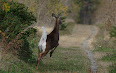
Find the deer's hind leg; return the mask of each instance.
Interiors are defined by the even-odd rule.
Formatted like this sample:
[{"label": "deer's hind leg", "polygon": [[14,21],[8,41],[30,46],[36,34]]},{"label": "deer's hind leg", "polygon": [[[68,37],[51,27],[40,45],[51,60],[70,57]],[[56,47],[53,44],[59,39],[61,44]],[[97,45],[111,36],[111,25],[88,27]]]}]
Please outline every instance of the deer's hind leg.
[{"label": "deer's hind leg", "polygon": [[54,51],[57,47],[59,44],[57,44],[56,47],[53,48],[50,53],[50,57],[51,57]]},{"label": "deer's hind leg", "polygon": [[49,51],[45,51],[41,53],[38,52],[38,55],[36,68],[38,71],[38,67],[39,63],[43,56],[44,57],[48,52]]}]

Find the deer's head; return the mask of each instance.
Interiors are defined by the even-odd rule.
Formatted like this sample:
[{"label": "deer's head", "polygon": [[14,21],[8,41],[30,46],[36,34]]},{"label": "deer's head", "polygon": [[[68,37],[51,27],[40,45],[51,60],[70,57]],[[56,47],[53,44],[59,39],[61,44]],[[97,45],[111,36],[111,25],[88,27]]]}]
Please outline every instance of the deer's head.
[{"label": "deer's head", "polygon": [[58,24],[62,24],[60,16],[60,14],[59,14],[56,16],[53,12],[52,14],[52,18],[53,16],[56,20]]}]

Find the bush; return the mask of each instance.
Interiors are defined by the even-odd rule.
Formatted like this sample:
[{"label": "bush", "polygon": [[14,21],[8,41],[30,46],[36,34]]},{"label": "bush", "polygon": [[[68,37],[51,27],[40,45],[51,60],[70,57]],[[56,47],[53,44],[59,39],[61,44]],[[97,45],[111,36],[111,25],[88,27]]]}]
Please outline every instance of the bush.
[{"label": "bush", "polygon": [[[6,3],[10,6],[10,10],[7,12],[4,10],[1,11],[0,14],[0,19],[1,17],[0,22],[0,30],[6,34],[7,37],[8,35],[8,41],[10,41],[14,38],[15,38],[17,34],[21,32],[27,27],[33,24],[34,21],[35,23],[36,19],[32,13],[27,10],[29,8],[25,7],[25,5],[24,4],[12,2],[8,2]],[[4,8],[0,8],[2,9]]]},{"label": "bush", "polygon": [[[0,10],[0,35],[1,36],[3,37],[0,39],[5,38],[7,43],[7,44],[5,48],[6,50],[6,48],[11,51],[15,50],[18,52],[16,52],[21,60],[24,60],[26,62],[31,62],[29,61],[30,59],[35,60],[33,57],[31,49],[29,47],[29,43],[27,39],[30,35],[31,36],[35,35],[36,31],[36,29],[32,28],[30,28],[26,31],[24,33],[24,30],[34,23],[35,21],[36,23],[36,19],[35,16],[31,13],[33,12],[29,12],[27,7],[23,4],[19,3],[16,3],[12,1],[13,2],[5,2],[7,1],[0,3],[1,4],[3,5],[0,8],[1,12]],[[6,5],[5,7],[3,6]]]},{"label": "bush", "polygon": [[32,52],[29,48],[29,41],[28,43],[27,39],[24,38],[23,41],[22,46],[18,53],[19,57],[19,59],[26,61],[24,62],[29,62],[30,59],[32,59]]},{"label": "bush", "polygon": [[37,31],[37,30],[33,28],[30,28],[26,31],[25,31],[24,35],[27,37],[31,36],[35,36]]},{"label": "bush", "polygon": [[26,32],[21,34],[23,35],[19,38],[23,40],[23,42],[21,44],[22,46],[20,50],[18,50],[18,53],[19,59],[24,60],[26,62],[31,63],[35,63],[36,59],[35,59],[32,51],[30,47],[31,43],[30,41],[29,43],[28,37],[30,37],[35,36],[36,33],[36,29],[32,28],[30,28],[26,31],[24,31]]}]

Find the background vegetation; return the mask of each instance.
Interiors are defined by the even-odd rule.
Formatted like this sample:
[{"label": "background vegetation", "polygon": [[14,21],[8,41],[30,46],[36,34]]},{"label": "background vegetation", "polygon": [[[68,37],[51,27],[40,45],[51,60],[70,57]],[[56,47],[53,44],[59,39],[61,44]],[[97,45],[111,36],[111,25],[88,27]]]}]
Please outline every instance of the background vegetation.
[{"label": "background vegetation", "polygon": [[76,10],[76,16],[75,21],[76,19],[77,23],[86,24],[92,24],[93,23],[92,19],[93,20],[92,18],[94,18],[93,15],[94,17],[94,13],[99,5],[100,1],[98,0],[73,0],[74,3],[73,4],[74,9],[72,10]]},{"label": "background vegetation", "polygon": [[[95,51],[98,52],[104,53],[106,55],[101,56],[100,61],[98,58],[98,62],[103,61],[101,62],[108,63],[113,63],[107,66],[109,67],[104,67],[105,69],[109,69],[109,73],[115,73],[116,71],[115,62],[116,64],[116,48],[115,43],[116,45],[115,39],[116,41],[116,34],[115,36],[116,32],[115,21],[113,20],[115,20],[114,16],[115,18],[114,12],[115,14],[115,9],[114,7],[116,2],[114,1],[107,1],[103,0],[100,5],[102,9],[103,10],[99,9],[98,10],[99,12],[97,12],[99,16],[99,17],[97,15],[96,18],[98,18],[100,17],[100,19],[96,19],[96,23],[97,25],[100,29],[98,35],[96,37],[97,41],[93,44],[95,44]],[[102,17],[101,12],[102,13],[104,13]],[[101,4],[104,3],[104,5]],[[106,13],[103,12],[106,11]],[[99,13],[100,11],[101,13]]]},{"label": "background vegetation", "polygon": [[[37,47],[38,39],[39,39],[41,35],[36,33],[38,31],[34,28],[33,27],[32,29],[33,25],[39,26],[43,26],[53,27],[53,20],[51,17],[51,13],[60,14],[62,15],[61,20],[62,20],[62,24],[60,28],[61,35],[67,34],[67,35],[72,33],[69,32],[73,30],[72,29],[75,23],[66,23],[65,20],[68,19],[73,19],[79,24],[92,24],[97,26],[100,28],[99,32],[96,37],[97,40],[93,43],[95,48],[94,52],[101,52],[106,54],[107,55],[101,57],[98,61],[106,62],[110,62],[114,63],[112,64],[108,67],[109,69],[109,73],[115,73],[116,71],[116,45],[115,47],[116,41],[116,36],[115,17],[115,13],[116,9],[115,8],[116,2],[112,0],[113,1],[99,0],[0,0],[0,47],[4,48],[3,53],[2,52],[3,56],[2,60],[0,60],[0,65],[1,65],[0,69],[0,73],[32,73],[36,72],[35,67],[36,60],[37,56]],[[51,59],[50,60],[47,55],[46,59],[43,59],[46,61],[41,61],[40,66],[40,72],[62,72],[60,73],[69,72],[75,72],[86,73],[88,69],[86,66],[88,65],[88,59],[83,55],[79,52],[84,53],[78,48],[79,49],[70,48],[72,49],[59,47],[55,54],[55,56]],[[67,57],[66,53],[68,53],[71,58]],[[50,69],[52,68],[53,70]]]}]

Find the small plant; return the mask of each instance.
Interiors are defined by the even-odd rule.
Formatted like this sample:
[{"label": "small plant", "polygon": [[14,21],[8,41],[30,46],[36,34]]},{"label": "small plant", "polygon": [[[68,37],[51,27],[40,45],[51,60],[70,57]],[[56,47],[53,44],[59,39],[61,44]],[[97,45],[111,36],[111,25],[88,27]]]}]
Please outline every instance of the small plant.
[{"label": "small plant", "polygon": [[113,68],[108,72],[110,73],[116,73],[116,63],[110,67]]},{"label": "small plant", "polygon": [[116,38],[116,27],[113,26],[110,32],[110,36],[112,39],[112,37]]}]

